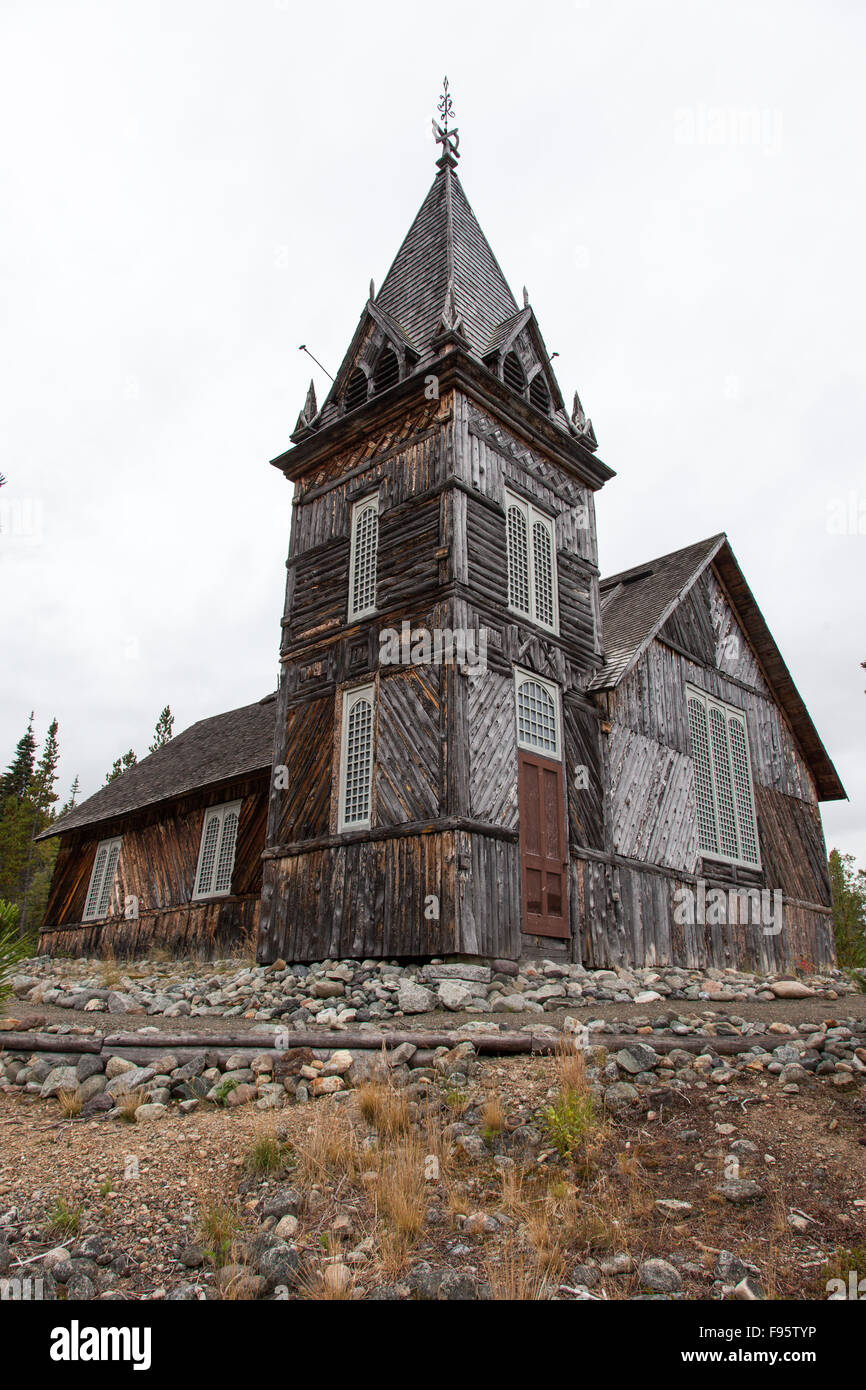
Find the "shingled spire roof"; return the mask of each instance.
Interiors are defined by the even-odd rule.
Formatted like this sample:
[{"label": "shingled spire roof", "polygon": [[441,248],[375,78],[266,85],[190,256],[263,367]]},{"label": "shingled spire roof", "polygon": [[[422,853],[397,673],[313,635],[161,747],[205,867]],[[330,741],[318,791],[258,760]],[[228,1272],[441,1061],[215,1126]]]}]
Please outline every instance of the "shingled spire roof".
[{"label": "shingled spire roof", "polygon": [[[460,353],[491,373],[590,455],[598,447],[595,434],[578,401],[570,418],[551,364],[554,356],[546,348],[526,290],[519,306],[468,200],[457,173],[459,133],[450,123],[453,111],[447,80],[433,131],[441,151],[434,180],[377,294],[371,280],[370,294],[351,341],[321,409],[315,413],[309,395],[291,438],[293,445],[311,445],[317,433],[369,406],[373,400],[399,388],[408,378],[438,370],[435,363]],[[612,474],[600,463],[589,471],[599,483]],[[286,469],[289,451],[271,462]],[[298,454],[289,467],[301,466]]]},{"label": "shingled spire roof", "polygon": [[429,346],[437,333],[449,292],[452,288],[454,308],[463,321],[462,333],[473,353],[483,358],[499,326],[518,312],[518,306],[492,250],[476,218],[454,168],[448,162],[439,171],[374,301],[395,319],[420,354]]}]

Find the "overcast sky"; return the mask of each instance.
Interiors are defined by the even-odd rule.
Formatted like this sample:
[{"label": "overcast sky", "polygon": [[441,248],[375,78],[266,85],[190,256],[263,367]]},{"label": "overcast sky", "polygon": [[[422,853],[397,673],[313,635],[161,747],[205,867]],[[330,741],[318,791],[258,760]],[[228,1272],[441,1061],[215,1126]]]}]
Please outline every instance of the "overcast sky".
[{"label": "overcast sky", "polygon": [[[824,807],[828,842],[866,861],[866,620],[866,347],[862,330],[866,8],[856,2],[576,0],[299,5],[292,0],[187,0],[91,3],[3,0],[0,9],[0,313],[0,469],[9,481],[0,494],[0,763],[7,764],[32,707],[40,739],[53,714],[60,720],[62,794],[77,772],[88,795],[130,744],[143,756],[160,708],[169,701],[179,729],[275,688],[291,490],[268,460],[286,448],[313,368],[300,342],[336,372],[374,279],[380,283],[435,173],[430,121],[447,71],[461,135],[461,180],[517,298],[526,284],[566,397],[577,385],[600,440],[599,456],[618,472],[597,500],[602,572],[613,572],[724,529],[852,799]],[[320,401],[328,380],[313,369]]]}]

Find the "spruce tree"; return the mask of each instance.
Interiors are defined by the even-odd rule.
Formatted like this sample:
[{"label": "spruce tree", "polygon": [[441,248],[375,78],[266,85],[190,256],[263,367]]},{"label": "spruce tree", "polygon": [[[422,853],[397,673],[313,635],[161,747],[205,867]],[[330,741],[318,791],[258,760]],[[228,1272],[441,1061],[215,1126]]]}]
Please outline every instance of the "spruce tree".
[{"label": "spruce tree", "polygon": [[137,756],[131,748],[121,757],[115,760],[110,771],[106,776],[105,781],[106,785],[111,783],[124,773],[137,764]]},{"label": "spruce tree", "polygon": [[0,798],[11,796],[20,798],[26,795],[34,773],[34,762],[37,743],[33,731],[33,723],[34,715],[31,711],[26,732],[18,742],[13,759],[7,771],[0,781]]},{"label": "spruce tree", "polygon": [[160,714],[155,727],[154,740],[149,746],[149,752],[154,753],[164,746],[171,740],[174,721],[169,705],[166,705]]}]

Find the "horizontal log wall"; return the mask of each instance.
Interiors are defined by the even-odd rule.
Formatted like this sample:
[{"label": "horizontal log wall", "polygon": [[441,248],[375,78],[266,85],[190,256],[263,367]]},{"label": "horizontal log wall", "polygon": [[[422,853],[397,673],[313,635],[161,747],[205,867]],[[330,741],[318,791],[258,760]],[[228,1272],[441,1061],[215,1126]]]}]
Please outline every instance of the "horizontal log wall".
[{"label": "horizontal log wall", "polygon": [[[197,940],[202,951],[245,944],[250,931],[254,931],[262,880],[261,854],[264,842],[267,807],[267,774],[261,774],[190,797],[63,836],[39,943],[45,950],[88,955],[99,944],[120,954],[138,954],[149,944],[187,952]],[[231,897],[192,902],[205,811],[208,807],[240,799],[241,805]],[[123,839],[108,916],[100,923],[82,922],[98,842],[117,836]],[[124,905],[129,896],[138,898],[139,921],[124,918]]]},{"label": "horizontal log wall", "polygon": [[120,958],[146,956],[158,948],[179,957],[217,958],[222,955],[254,952],[259,922],[260,893],[244,897],[232,897],[179,907],[141,913],[137,921],[114,916],[101,923],[77,923],[55,928],[43,928],[39,940],[39,951],[47,954],[74,957],[103,955],[109,952]]}]

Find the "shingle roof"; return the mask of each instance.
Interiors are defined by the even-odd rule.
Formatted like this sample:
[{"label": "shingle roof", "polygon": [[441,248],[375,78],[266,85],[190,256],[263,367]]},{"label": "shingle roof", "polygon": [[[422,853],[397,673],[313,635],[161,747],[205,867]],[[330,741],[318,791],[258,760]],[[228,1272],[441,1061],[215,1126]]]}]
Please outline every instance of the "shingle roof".
[{"label": "shingle roof", "polygon": [[712,562],[759,661],[766,680],[789,722],[815,780],[820,801],[846,799],[845,791],[724,533],[613,575],[600,582],[605,661],[588,688],[594,692],[616,687],[632,669],[705,568]]},{"label": "shingle roof", "polygon": [[393,316],[411,341],[423,350],[436,335],[449,287],[453,279],[455,308],[463,320],[463,332],[472,350],[480,357],[487,349],[494,331],[519,308],[488,242],[467,199],[456,172],[446,166],[437,175],[375,299],[375,304]]},{"label": "shingle roof", "polygon": [[726,539],[723,533],[604,579],[600,583],[602,604],[605,663],[590,685],[592,690],[599,690],[614,687],[633,666],[645,647],[670,615],[682,596]]},{"label": "shingle roof", "polygon": [[209,785],[269,769],[272,763],[275,724],[276,696],[271,694],[259,702],[197,722],[53,823],[39,838],[46,838],[117,817],[192,792]]}]

